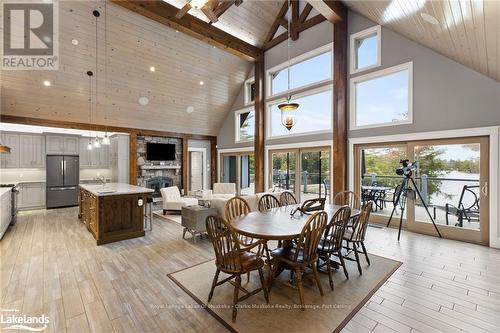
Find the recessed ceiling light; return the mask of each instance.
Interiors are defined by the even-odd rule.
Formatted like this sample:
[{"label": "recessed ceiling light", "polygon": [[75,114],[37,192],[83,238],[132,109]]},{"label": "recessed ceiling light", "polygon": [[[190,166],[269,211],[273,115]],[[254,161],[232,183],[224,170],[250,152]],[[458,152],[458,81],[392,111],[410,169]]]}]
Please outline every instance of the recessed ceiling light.
[{"label": "recessed ceiling light", "polygon": [[190,114],[194,112],[194,107],[192,106],[188,106],[186,109],[186,113]]},{"label": "recessed ceiling light", "polygon": [[76,39],[72,39],[71,41],[74,46],[75,44],[75,46],[79,44],[79,41]]},{"label": "recessed ceiling light", "polygon": [[51,86],[51,82],[47,80],[45,80],[44,82],[43,80],[43,85],[47,87]]},{"label": "recessed ceiling light", "polygon": [[149,68],[150,72],[155,72],[155,70],[156,70],[154,66],[152,66]]},{"label": "recessed ceiling light", "polygon": [[420,15],[424,21],[425,21],[431,24],[435,25],[439,24],[439,21],[433,16],[427,13],[421,12]]},{"label": "recessed ceiling light", "polygon": [[138,103],[142,106],[144,106],[148,104],[149,103],[149,99],[147,97],[143,96],[142,96],[138,99]]},{"label": "recessed ceiling light", "polygon": [[202,87],[204,85],[204,81],[200,81],[199,83]]},{"label": "recessed ceiling light", "polygon": [[53,40],[48,36],[45,36],[42,38],[44,42],[49,43]]}]

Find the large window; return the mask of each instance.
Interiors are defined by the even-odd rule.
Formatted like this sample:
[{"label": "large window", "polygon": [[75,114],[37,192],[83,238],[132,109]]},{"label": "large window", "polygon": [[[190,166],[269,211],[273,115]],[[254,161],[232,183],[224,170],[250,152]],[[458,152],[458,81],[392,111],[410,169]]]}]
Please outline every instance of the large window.
[{"label": "large window", "polygon": [[244,110],[242,111],[237,111],[235,114],[235,126],[236,130],[235,137],[235,141],[238,142],[252,141],[254,139],[255,127],[255,114],[253,110]]},{"label": "large window", "polygon": [[[293,90],[321,82],[332,80],[332,53],[331,46],[329,45],[312,52],[296,58],[292,60],[292,64],[290,67],[290,90]],[[286,93],[288,85],[287,84],[287,62],[270,70],[268,74],[270,79],[269,82],[269,95],[273,96]]]},{"label": "large window", "polygon": [[329,87],[319,91],[311,92],[307,95],[303,95],[302,97],[292,98],[293,102],[299,103],[300,106],[296,115],[297,123],[289,132],[282,124],[281,119],[281,113],[277,106],[285,100],[280,100],[270,103],[268,109],[269,116],[268,129],[268,137],[272,137],[287,136],[291,134],[316,133],[323,131],[330,131],[332,128],[332,91]]},{"label": "large window", "polygon": [[381,65],[381,26],[375,26],[352,35],[350,40],[351,68],[351,73],[354,73],[367,70]]},{"label": "large window", "polygon": [[246,80],[244,86],[244,101],[245,105],[247,105],[253,103],[255,99],[255,79],[253,78],[249,78],[251,79]]},{"label": "large window", "polygon": [[350,87],[351,91],[350,105],[351,125],[351,129],[361,128],[387,126],[399,124],[406,124],[412,122],[412,62],[400,65],[365,75],[359,76],[352,79]]}]

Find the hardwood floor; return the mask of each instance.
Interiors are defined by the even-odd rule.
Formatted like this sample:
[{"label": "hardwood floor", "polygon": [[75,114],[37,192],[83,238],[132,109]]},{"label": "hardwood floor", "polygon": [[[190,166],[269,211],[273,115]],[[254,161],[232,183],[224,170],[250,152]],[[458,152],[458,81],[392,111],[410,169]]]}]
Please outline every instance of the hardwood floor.
[{"label": "hardwood floor", "polygon": [[[27,314],[46,314],[50,319],[49,332],[220,332],[226,330],[220,324],[171,281],[166,274],[212,258],[213,252],[207,240],[194,243],[181,239],[182,229],[178,224],[155,218],[152,232],[142,238],[124,241],[98,247],[90,234],[77,219],[77,208],[21,212],[17,224],[8,231],[0,244],[0,297],[2,309],[18,309]],[[343,332],[454,332],[465,331],[472,332],[500,332],[500,251],[480,246],[404,232],[400,244],[396,240],[396,230],[369,227],[366,244],[369,252],[403,261],[401,267],[344,328]],[[358,278],[357,272],[351,272],[351,278]]]}]

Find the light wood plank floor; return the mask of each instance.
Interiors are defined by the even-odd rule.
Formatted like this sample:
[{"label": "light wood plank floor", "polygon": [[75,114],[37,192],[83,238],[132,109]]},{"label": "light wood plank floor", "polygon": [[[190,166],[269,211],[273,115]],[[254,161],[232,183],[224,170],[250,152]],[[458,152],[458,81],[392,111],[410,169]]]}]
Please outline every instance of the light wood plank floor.
[{"label": "light wood plank floor", "polygon": [[[194,243],[181,239],[182,229],[178,224],[155,218],[153,232],[142,238],[96,247],[93,239],[76,217],[77,208],[21,212],[17,224],[8,231],[0,244],[0,300],[3,309],[18,309],[27,314],[46,314],[51,318],[50,332],[224,332],[224,328],[204,310],[196,307],[196,303],[170,280],[166,274],[212,258],[213,252],[207,240]],[[500,332],[500,250],[405,232],[400,243],[396,241],[397,230],[369,227],[367,245],[369,252],[403,261],[403,265],[370,300],[345,328],[343,332],[461,332]],[[351,272],[351,278],[358,278],[356,272]]]}]

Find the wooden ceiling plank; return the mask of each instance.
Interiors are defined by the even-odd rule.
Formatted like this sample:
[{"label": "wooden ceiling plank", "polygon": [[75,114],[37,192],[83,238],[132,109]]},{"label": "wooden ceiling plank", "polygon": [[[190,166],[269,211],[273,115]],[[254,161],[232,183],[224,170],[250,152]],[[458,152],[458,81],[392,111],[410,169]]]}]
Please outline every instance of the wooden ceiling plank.
[{"label": "wooden ceiling plank", "polygon": [[177,30],[217,47],[221,48],[235,55],[251,61],[255,61],[261,52],[259,48],[241,40],[195,17],[189,15],[185,16],[181,19],[178,19],[174,16],[179,12],[177,8],[163,1],[142,1],[120,0],[110,0],[114,3]]},{"label": "wooden ceiling plank", "polygon": [[339,22],[347,18],[347,10],[340,0],[308,0],[308,3],[329,21],[334,24]]},{"label": "wooden ceiling plank", "polygon": [[288,9],[288,2],[285,0],[283,4],[270,29],[265,39],[265,44],[271,41],[272,40],[280,25],[280,22],[286,13]]}]

